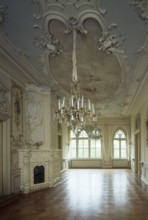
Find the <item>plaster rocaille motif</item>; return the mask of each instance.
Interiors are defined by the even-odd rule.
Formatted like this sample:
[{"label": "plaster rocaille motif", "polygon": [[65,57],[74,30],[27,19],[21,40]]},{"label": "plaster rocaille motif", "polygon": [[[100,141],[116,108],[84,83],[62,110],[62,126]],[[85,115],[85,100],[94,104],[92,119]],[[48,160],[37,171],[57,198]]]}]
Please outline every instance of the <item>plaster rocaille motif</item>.
[{"label": "plaster rocaille motif", "polygon": [[148,18],[148,0],[132,0],[131,4],[135,6],[137,9],[142,19],[147,20]]},{"label": "plaster rocaille motif", "polygon": [[15,148],[22,147],[24,142],[23,133],[23,114],[24,116],[23,109],[23,92],[22,88],[15,84],[13,84],[12,87],[11,107],[12,111],[12,115],[11,119],[12,123],[11,128],[11,144],[13,148]]},{"label": "plaster rocaille motif", "polygon": [[49,34],[49,35],[45,33],[45,34],[40,37],[40,39],[35,39],[34,41],[36,46],[37,46],[44,50],[48,50],[47,51],[49,55],[50,56],[54,57],[62,53],[63,51],[62,45],[61,45],[59,40],[55,38],[53,34]]},{"label": "plaster rocaille motif", "polygon": [[[124,38],[120,36],[112,35],[110,33],[111,29],[115,28],[118,25],[116,24],[111,24],[106,31],[102,32],[102,36],[99,38],[97,47],[98,51],[103,51],[107,53],[108,54],[110,54],[116,51],[116,52],[120,50],[117,48],[123,43],[124,39]],[[122,52],[121,49],[120,52]]]},{"label": "plaster rocaille motif", "polygon": [[22,102],[21,104],[22,100],[22,92],[20,88],[16,86],[14,86],[12,90],[13,92],[13,97],[14,113],[14,120],[17,127],[19,127],[20,123],[21,123],[21,119],[20,116],[21,118],[22,108]]}]

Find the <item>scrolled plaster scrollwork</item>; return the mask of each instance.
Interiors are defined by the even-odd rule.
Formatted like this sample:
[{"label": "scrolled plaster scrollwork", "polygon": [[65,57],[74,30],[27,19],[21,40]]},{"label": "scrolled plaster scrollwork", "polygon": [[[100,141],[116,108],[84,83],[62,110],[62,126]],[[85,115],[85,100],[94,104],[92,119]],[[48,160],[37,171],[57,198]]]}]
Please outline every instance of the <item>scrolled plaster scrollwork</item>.
[{"label": "scrolled plaster scrollwork", "polygon": [[91,8],[97,10],[102,14],[105,14],[106,10],[101,8],[100,5],[100,0],[68,0],[70,1],[64,0],[61,1],[57,0],[48,0],[49,4],[47,4],[47,8],[48,10],[50,9],[51,11],[52,7],[57,7],[62,9],[66,8],[73,7],[80,10],[83,10],[83,8]]},{"label": "scrolled plaster scrollwork", "polygon": [[115,24],[113,24],[109,26],[107,30],[102,32],[102,36],[99,38],[97,48],[98,51],[102,51],[108,53],[106,54],[110,54],[113,53],[117,51],[119,52],[119,51],[123,53],[123,51],[119,50],[118,47],[124,42],[124,38],[120,36],[112,35],[111,34],[111,29],[116,27],[117,25]]},{"label": "scrolled plaster scrollwork", "polygon": [[136,7],[138,11],[141,18],[145,20],[148,20],[148,0],[132,0],[130,4],[131,4]]},{"label": "scrolled plaster scrollwork", "polygon": [[53,34],[49,33],[51,34],[45,34],[38,39],[34,40],[36,46],[37,46],[44,50],[48,50],[47,51],[49,55],[50,56],[54,57],[62,53],[63,53],[63,48],[59,40],[55,38]]},{"label": "scrolled plaster scrollwork", "polygon": [[19,135],[16,139],[12,134],[11,137],[11,145],[16,147],[20,147],[23,146],[23,135]]},{"label": "scrolled plaster scrollwork", "polygon": [[48,5],[48,9],[53,6],[55,6],[63,8],[67,7],[72,6],[76,7],[78,10],[81,6],[85,6],[83,5],[87,6],[87,5],[91,7],[94,7],[94,0],[68,0],[70,1],[64,0],[61,1],[57,0],[53,0],[49,2],[51,3],[49,4]]}]

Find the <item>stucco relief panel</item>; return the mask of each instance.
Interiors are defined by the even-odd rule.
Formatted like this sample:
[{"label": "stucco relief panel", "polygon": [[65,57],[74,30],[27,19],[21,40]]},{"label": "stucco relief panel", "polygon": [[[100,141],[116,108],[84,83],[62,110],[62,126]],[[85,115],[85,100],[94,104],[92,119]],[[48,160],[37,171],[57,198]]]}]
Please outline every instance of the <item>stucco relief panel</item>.
[{"label": "stucco relief panel", "polygon": [[11,136],[11,145],[14,147],[22,147],[23,143],[23,114],[24,116],[23,107],[23,93],[22,88],[16,85],[13,85],[12,88],[12,119]]},{"label": "stucco relief panel", "polygon": [[44,135],[43,116],[43,103],[42,95],[36,92],[28,91],[27,90],[26,97],[26,143],[27,145],[31,145],[37,147],[38,147],[43,144],[44,140]]}]

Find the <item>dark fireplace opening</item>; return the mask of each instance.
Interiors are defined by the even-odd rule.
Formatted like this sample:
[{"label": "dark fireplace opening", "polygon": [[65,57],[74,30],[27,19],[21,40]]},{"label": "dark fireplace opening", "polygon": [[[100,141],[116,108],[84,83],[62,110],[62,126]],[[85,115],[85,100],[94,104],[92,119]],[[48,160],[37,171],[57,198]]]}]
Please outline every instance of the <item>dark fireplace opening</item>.
[{"label": "dark fireplace opening", "polygon": [[36,166],[34,169],[34,184],[43,183],[45,181],[44,172],[44,166]]}]

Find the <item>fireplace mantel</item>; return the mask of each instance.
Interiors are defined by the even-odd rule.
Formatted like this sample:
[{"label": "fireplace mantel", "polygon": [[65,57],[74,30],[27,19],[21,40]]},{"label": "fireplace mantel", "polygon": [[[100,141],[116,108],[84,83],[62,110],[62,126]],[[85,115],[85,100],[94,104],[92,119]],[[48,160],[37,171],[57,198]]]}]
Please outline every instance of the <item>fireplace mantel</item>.
[{"label": "fireplace mantel", "polygon": [[[60,176],[61,166],[60,167],[61,161],[61,150],[48,150],[30,149],[23,149],[19,150],[19,165],[21,169],[21,191],[25,193],[27,193],[38,190],[50,187],[53,187],[60,180]],[[38,166],[43,166],[44,168],[44,182],[36,184],[34,184],[34,168]]]}]

